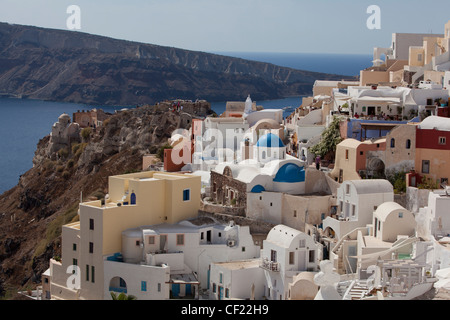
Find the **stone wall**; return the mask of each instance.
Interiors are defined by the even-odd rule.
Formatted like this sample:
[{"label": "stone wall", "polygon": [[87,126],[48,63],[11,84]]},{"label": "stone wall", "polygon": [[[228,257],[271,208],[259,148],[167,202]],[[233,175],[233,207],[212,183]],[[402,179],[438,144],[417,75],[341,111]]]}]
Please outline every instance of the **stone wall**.
[{"label": "stone wall", "polygon": [[227,168],[225,168],[223,175],[213,171],[211,171],[211,198],[216,202],[220,204],[227,205],[231,205],[231,200],[227,195],[227,187],[235,192],[236,206],[245,208],[247,205],[247,190],[246,192],[247,185],[244,183],[237,180],[233,179],[231,172],[227,173]]},{"label": "stone wall", "polygon": [[236,207],[226,206],[210,203],[205,200],[204,199],[201,203],[201,210],[211,213],[224,214],[232,216],[240,216],[245,217],[246,215],[245,211],[245,207]]}]

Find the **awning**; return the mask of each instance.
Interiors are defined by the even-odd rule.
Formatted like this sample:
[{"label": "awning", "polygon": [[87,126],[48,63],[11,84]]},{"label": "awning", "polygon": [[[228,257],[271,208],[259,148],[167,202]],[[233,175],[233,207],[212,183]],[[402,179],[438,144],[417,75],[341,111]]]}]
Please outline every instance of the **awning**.
[{"label": "awning", "polygon": [[356,102],[383,102],[393,104],[400,104],[401,102],[400,98],[388,97],[377,97],[366,96],[358,98],[354,98],[352,99]]}]

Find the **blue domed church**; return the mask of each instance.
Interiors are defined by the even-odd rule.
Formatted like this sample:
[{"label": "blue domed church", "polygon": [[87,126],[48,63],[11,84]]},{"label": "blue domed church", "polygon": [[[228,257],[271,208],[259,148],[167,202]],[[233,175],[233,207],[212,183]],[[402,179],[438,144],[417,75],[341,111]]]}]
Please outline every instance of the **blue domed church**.
[{"label": "blue domed church", "polygon": [[211,172],[211,177],[212,195],[218,203],[227,204],[233,203],[243,207],[246,203],[247,193],[277,192],[295,195],[300,195],[305,193],[305,186],[306,176],[304,167],[305,163],[298,159],[287,154],[286,147],[281,139],[275,134],[269,133],[260,137],[254,147],[252,160],[248,160],[233,164],[226,163],[217,165]]}]

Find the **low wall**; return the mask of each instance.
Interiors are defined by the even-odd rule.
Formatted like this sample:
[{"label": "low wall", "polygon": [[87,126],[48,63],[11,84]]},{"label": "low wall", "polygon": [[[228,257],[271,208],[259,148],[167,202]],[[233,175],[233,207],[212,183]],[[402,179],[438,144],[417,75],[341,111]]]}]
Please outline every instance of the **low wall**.
[{"label": "low wall", "polygon": [[253,236],[255,234],[266,235],[275,225],[270,223],[247,218],[242,216],[238,216],[221,213],[207,212],[209,211],[199,210],[198,215],[200,217],[208,217],[212,218],[220,223],[227,223],[230,221],[234,221],[237,225],[242,226],[249,226],[250,232]]},{"label": "low wall", "polygon": [[246,215],[245,211],[245,207],[235,207],[225,206],[217,204],[217,205],[206,201],[202,201],[201,204],[200,209],[203,211],[211,213],[224,214],[234,216],[240,216],[245,217]]}]

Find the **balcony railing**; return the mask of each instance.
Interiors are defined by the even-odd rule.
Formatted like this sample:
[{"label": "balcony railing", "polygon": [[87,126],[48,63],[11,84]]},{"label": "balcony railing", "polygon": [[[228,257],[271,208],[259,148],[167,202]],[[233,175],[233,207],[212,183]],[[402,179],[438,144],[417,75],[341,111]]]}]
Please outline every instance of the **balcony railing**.
[{"label": "balcony railing", "polygon": [[272,261],[266,260],[268,259],[263,259],[262,261],[261,259],[260,267],[266,270],[276,272],[280,272],[280,263]]}]

